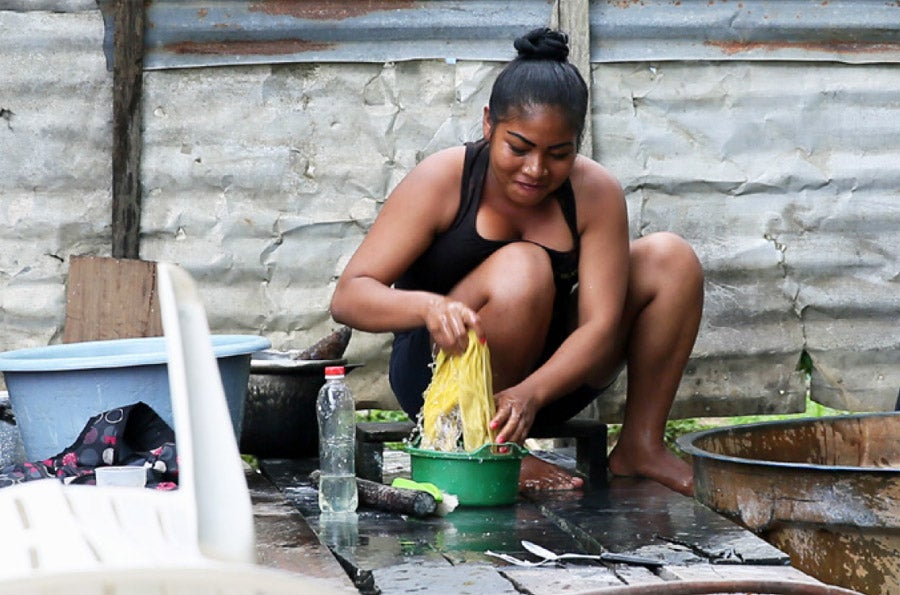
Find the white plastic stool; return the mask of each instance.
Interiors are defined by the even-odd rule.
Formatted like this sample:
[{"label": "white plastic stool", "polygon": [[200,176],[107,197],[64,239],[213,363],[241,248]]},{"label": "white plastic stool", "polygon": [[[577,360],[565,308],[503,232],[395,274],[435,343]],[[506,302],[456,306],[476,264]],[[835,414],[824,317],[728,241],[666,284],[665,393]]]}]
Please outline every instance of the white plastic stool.
[{"label": "white plastic stool", "polygon": [[55,479],[34,481],[0,489],[0,595],[57,594],[123,595],[164,594],[285,594],[334,592],[334,587],[318,579],[257,566],[251,502],[212,346],[205,311],[190,276],[178,267],[160,263],[158,269],[160,300],[168,353],[169,379],[179,460],[179,490],[168,492],[134,488],[64,485]]}]

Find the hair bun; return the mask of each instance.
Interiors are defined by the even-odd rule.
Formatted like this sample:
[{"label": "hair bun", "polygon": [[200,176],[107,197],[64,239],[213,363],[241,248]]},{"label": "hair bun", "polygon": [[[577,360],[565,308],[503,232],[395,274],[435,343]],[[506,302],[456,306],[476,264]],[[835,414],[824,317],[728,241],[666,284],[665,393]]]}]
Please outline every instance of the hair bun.
[{"label": "hair bun", "polygon": [[568,38],[566,34],[547,28],[537,28],[523,36],[516,39],[514,45],[520,58],[527,59],[548,59],[562,62],[566,61],[569,53]]}]

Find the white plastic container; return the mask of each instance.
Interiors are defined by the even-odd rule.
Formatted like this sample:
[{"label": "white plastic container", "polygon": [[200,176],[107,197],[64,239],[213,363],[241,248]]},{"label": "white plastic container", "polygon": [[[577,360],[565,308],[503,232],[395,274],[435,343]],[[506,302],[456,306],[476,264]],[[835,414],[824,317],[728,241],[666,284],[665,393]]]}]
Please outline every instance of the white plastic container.
[{"label": "white plastic container", "polygon": [[147,470],[144,466],[102,466],[95,469],[95,473],[96,485],[101,486],[132,487],[142,488],[146,486]]}]

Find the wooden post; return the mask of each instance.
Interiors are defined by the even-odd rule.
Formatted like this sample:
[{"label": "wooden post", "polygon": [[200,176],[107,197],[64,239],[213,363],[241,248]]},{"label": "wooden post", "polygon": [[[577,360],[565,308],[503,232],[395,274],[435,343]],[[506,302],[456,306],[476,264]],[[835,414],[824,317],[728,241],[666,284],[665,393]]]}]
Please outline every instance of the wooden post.
[{"label": "wooden post", "polygon": [[115,14],[113,104],[112,205],[112,255],[116,258],[139,259],[139,243],[141,204],[140,169],[142,141],[141,132],[142,117],[141,109],[145,13],[143,0],[115,0]]},{"label": "wooden post", "polygon": [[593,157],[593,139],[592,110],[590,98],[592,86],[591,64],[590,57],[590,35],[589,0],[556,0],[552,14],[550,26],[568,34],[570,51],[569,61],[577,67],[588,85],[589,95],[585,125],[581,146],[579,152],[588,157]]}]

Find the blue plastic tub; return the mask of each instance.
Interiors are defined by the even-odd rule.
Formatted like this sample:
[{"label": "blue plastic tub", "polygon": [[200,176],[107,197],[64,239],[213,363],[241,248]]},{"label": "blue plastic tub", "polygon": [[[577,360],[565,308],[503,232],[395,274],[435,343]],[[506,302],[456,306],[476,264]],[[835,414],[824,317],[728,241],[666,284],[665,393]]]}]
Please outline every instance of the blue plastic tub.
[{"label": "blue plastic tub", "polygon": [[[167,373],[165,338],[153,337],[63,344],[0,353],[0,370],[4,375],[10,400],[28,460],[42,460],[57,454],[74,442],[89,419],[100,412],[142,401],[146,403],[174,428]],[[236,437],[239,439],[249,375],[251,353],[271,347],[269,339],[247,335],[213,335],[212,340]]]}]

